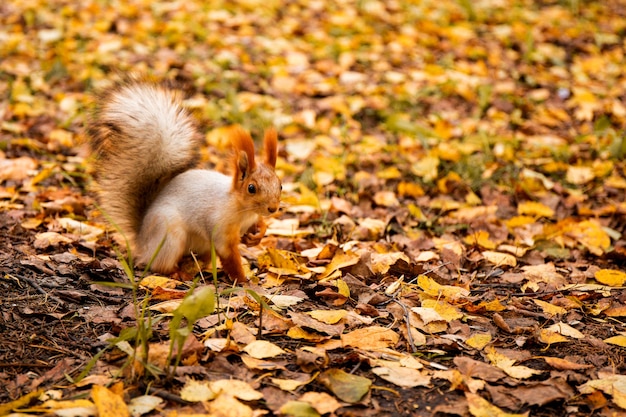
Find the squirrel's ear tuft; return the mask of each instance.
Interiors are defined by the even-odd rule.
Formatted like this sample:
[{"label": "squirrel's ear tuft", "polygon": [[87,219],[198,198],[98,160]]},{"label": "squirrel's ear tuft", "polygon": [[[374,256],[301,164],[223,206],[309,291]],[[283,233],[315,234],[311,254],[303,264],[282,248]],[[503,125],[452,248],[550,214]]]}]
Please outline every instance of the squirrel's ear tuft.
[{"label": "squirrel's ear tuft", "polygon": [[[254,145],[253,141],[249,133],[239,125],[234,125],[229,130],[229,138],[235,151],[238,160],[241,161],[241,153],[246,153],[246,164],[248,173],[254,171],[255,168]],[[236,163],[240,165],[240,161]]]},{"label": "squirrel's ear tuft", "polygon": [[244,152],[238,152],[238,156],[236,162],[237,166],[237,170],[236,181],[243,181],[249,174],[249,166],[247,154]]},{"label": "squirrel's ear tuft", "polygon": [[274,127],[270,127],[265,131],[264,136],[264,143],[265,163],[273,168],[275,167],[277,158],[277,133]]}]

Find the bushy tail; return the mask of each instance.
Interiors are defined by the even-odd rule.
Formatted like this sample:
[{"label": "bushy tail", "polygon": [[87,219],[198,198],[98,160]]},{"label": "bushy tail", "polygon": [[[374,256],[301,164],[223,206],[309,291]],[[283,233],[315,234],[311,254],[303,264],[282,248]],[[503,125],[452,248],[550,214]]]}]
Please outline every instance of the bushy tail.
[{"label": "bushy tail", "polygon": [[189,113],[181,106],[179,97],[175,92],[156,85],[134,81],[123,84],[102,96],[87,129],[90,145],[97,158],[95,165],[95,175],[98,185],[99,201],[104,212],[132,242],[141,225],[141,219],[162,188],[175,176],[196,166],[200,157],[199,151],[202,140]]}]

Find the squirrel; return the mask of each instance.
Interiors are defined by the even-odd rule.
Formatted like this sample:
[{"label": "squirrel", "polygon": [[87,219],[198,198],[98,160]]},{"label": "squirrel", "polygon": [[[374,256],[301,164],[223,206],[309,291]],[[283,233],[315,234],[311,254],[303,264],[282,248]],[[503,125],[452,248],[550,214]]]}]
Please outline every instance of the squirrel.
[{"label": "squirrel", "polygon": [[192,251],[205,259],[210,259],[212,244],[222,264],[222,268],[234,282],[240,283],[248,281],[244,271],[238,246],[241,241],[249,246],[257,245],[265,234],[266,226],[262,217],[276,213],[280,204],[281,183],[275,172],[277,156],[277,133],[273,127],[264,132],[264,162],[255,161],[253,141],[249,133],[240,126],[230,127],[227,131],[234,151],[230,163],[234,172],[229,176],[217,171],[197,168],[203,140],[190,114],[183,106],[179,91],[147,82],[133,80],[118,85],[101,97],[87,126],[87,136],[91,150],[95,157],[95,178],[98,188],[98,201],[106,217],[119,228],[128,241],[138,263],[149,266],[153,272],[168,274],[175,272],[182,257]]}]

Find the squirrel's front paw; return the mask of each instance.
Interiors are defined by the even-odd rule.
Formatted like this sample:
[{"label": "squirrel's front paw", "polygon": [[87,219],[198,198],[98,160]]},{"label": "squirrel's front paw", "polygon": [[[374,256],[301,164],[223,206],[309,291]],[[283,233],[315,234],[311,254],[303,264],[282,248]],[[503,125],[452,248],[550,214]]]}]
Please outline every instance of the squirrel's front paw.
[{"label": "squirrel's front paw", "polygon": [[258,223],[250,227],[242,237],[241,242],[248,246],[255,246],[259,244],[264,236],[266,231],[267,227],[263,221],[259,221]]}]

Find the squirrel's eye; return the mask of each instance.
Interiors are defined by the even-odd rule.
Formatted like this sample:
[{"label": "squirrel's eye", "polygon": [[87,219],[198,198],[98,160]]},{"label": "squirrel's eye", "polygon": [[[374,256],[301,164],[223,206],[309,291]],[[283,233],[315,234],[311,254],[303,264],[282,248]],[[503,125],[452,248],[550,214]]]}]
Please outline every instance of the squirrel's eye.
[{"label": "squirrel's eye", "polygon": [[257,190],[255,185],[253,184],[249,184],[248,187],[248,193],[251,194],[255,194]]}]

